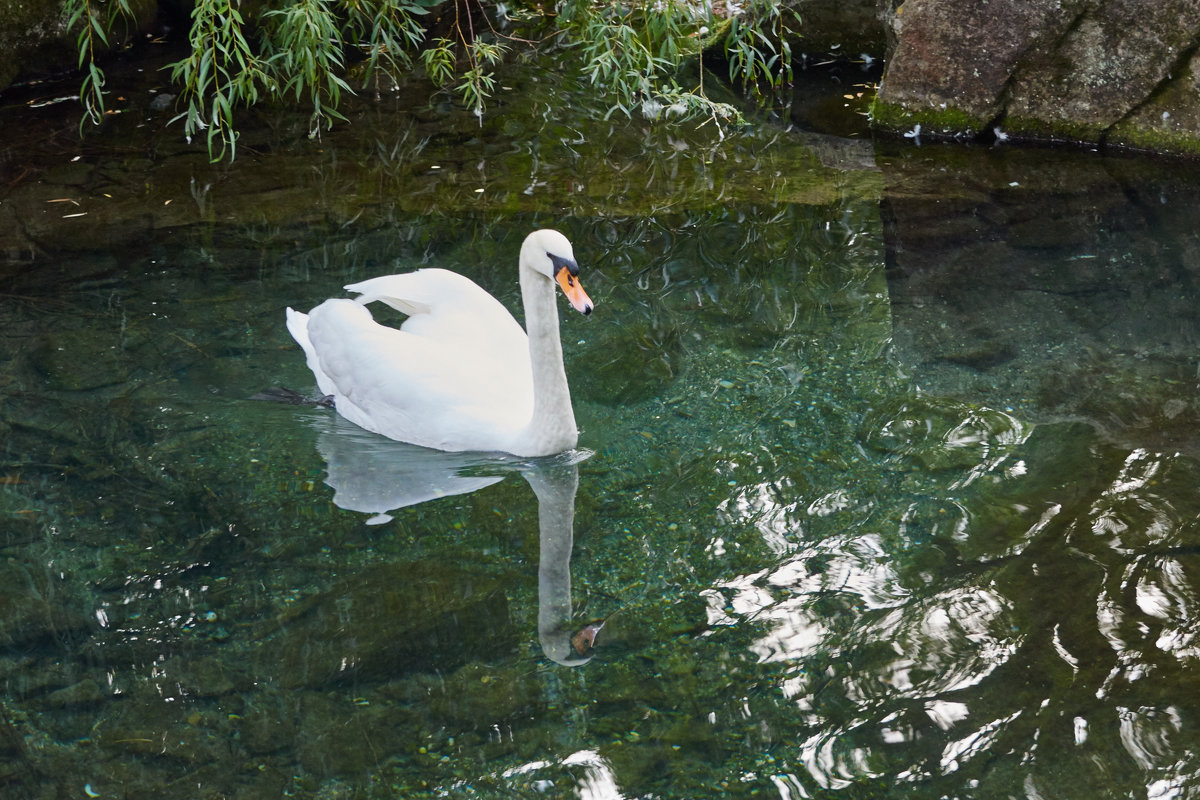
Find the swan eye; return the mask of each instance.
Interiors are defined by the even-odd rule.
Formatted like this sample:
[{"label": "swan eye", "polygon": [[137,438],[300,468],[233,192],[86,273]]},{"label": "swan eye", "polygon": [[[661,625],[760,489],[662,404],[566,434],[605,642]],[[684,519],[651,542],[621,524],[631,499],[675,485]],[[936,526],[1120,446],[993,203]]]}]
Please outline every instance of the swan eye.
[{"label": "swan eye", "polygon": [[545,253],[553,266],[554,275],[556,275],[565,269],[570,277],[576,277],[579,273],[579,268],[577,264],[573,259],[561,257],[549,252]]}]

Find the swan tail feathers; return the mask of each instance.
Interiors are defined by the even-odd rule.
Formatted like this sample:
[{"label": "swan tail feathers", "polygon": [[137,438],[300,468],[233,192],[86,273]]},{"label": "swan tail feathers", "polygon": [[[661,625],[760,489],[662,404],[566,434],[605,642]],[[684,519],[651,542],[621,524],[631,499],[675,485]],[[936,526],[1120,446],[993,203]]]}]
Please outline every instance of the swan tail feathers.
[{"label": "swan tail feathers", "polygon": [[305,353],[307,365],[313,373],[322,394],[327,395],[336,395],[336,386],[330,377],[321,368],[317,352],[311,341],[308,331],[309,315],[294,310],[288,306],[286,310],[286,325],[289,332]]},{"label": "swan tail feathers", "polygon": [[286,310],[286,325],[289,332],[297,343],[307,352],[313,349],[307,333],[308,315],[288,307]]}]

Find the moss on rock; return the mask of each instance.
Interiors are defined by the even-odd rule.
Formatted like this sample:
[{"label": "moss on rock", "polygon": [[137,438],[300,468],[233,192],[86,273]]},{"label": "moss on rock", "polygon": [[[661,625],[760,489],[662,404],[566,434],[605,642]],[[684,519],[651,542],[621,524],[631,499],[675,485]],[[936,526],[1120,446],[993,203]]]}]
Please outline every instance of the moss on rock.
[{"label": "moss on rock", "polygon": [[1136,149],[1187,155],[1200,155],[1200,52],[1192,55],[1185,67],[1174,74],[1141,106],[1113,126],[1108,133],[1107,140],[1109,144]]},{"label": "moss on rock", "polygon": [[1013,115],[1005,118],[1002,128],[1005,133],[1016,138],[1056,142],[1097,143],[1102,141],[1106,128],[1069,119],[1048,120],[1029,116]]},{"label": "moss on rock", "polygon": [[1150,128],[1121,127],[1114,130],[1113,135],[1108,139],[1108,144],[1129,149],[1188,156],[1200,156],[1200,135],[1168,130],[1157,130]]},{"label": "moss on rock", "polygon": [[989,121],[959,108],[947,105],[914,109],[896,103],[883,101],[877,97],[870,106],[870,121],[876,129],[895,133],[908,132],[921,125],[921,135],[948,137],[973,136],[983,131]]}]

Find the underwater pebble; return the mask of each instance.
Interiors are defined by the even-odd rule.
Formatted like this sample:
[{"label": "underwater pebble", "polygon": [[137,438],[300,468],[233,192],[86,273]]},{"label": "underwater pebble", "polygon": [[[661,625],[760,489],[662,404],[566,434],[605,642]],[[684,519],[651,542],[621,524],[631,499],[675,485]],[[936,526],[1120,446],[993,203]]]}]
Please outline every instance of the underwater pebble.
[{"label": "underwater pebble", "polygon": [[68,708],[72,706],[93,704],[106,699],[106,695],[97,682],[89,677],[77,683],[50,693],[46,698],[47,705],[52,708]]}]

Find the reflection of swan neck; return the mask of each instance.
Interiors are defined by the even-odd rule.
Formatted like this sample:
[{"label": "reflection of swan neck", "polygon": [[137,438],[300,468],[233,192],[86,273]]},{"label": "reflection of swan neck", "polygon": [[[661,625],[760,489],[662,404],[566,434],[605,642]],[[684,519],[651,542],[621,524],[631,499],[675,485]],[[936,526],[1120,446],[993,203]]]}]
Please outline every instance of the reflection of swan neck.
[{"label": "reflection of swan neck", "polygon": [[578,485],[578,469],[576,465],[562,466],[557,465],[528,471],[524,475],[538,498],[540,551],[538,572],[539,584],[538,634],[543,651],[551,660],[564,665],[578,665],[588,660],[575,653],[571,645],[572,615],[570,561],[573,543],[574,502]]},{"label": "reflection of swan neck", "polygon": [[534,402],[532,418],[524,438],[528,443],[525,455],[547,455],[571,449],[576,445],[578,436],[563,359],[555,286],[552,280],[525,265],[527,261],[524,249],[521,258],[520,280],[532,373]]}]

